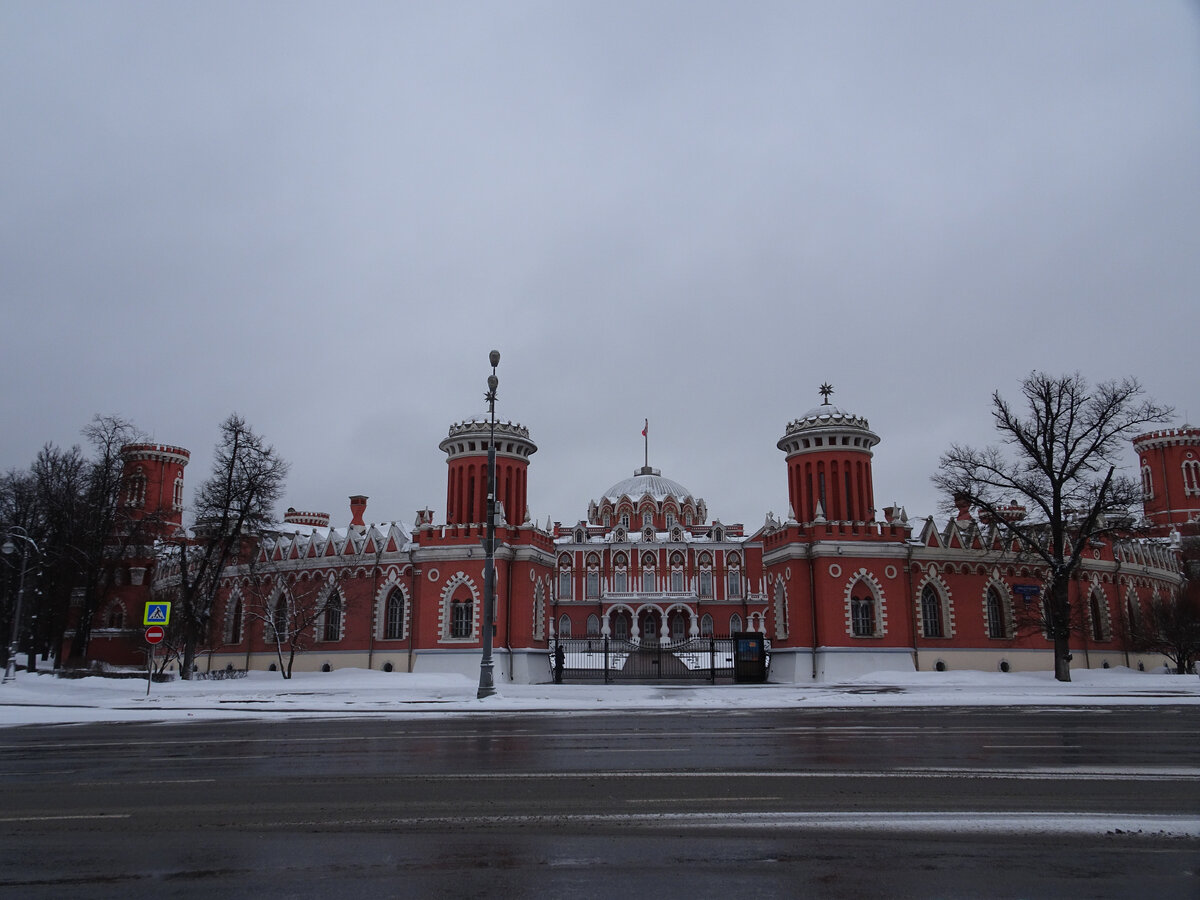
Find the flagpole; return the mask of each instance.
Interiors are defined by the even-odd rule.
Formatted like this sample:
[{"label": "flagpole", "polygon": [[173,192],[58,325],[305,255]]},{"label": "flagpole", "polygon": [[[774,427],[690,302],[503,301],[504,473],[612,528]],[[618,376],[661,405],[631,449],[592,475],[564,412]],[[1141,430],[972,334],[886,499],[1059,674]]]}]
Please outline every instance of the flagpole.
[{"label": "flagpole", "polygon": [[648,419],[644,419],[644,428],[642,433],[644,438],[644,467],[648,469]]}]

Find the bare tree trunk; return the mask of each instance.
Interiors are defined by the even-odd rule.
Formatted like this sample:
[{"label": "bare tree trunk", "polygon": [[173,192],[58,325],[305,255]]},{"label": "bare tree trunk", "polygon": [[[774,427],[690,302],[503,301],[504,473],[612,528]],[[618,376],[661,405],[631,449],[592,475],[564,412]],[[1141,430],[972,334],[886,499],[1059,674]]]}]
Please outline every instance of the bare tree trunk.
[{"label": "bare tree trunk", "polygon": [[1069,579],[1063,575],[1056,575],[1052,585],[1049,608],[1050,620],[1050,629],[1054,644],[1054,667],[1056,680],[1060,682],[1071,682],[1070,666],[1071,656],[1069,643],[1070,633]]}]

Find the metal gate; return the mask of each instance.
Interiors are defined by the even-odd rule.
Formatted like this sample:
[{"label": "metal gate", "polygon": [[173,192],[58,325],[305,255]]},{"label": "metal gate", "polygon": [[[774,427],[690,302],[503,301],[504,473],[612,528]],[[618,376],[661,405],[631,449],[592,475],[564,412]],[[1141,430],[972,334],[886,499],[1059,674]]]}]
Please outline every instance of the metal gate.
[{"label": "metal gate", "polygon": [[563,681],[654,681],[658,680],[703,681],[714,683],[719,679],[732,679],[734,675],[734,641],[728,637],[699,637],[660,643],[657,639],[643,642],[598,636],[589,638],[564,638],[551,645],[550,652],[550,665],[553,672],[558,646],[563,649]]}]

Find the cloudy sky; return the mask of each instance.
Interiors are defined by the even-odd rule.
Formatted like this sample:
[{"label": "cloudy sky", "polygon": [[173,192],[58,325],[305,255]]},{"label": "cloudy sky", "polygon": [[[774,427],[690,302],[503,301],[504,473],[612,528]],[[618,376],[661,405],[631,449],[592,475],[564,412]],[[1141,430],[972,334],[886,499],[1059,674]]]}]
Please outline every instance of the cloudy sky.
[{"label": "cloudy sky", "polygon": [[937,510],[929,476],[950,441],[989,442],[991,390],[1013,395],[1029,370],[1080,371],[1093,381],[1135,374],[1154,397],[1200,419],[1200,7],[1190,2],[594,2],[6,2],[0,6],[0,469],[26,466],[45,441],[71,445],[95,412],[125,415],[157,440],[191,448],[190,486],[207,474],[220,420],[238,410],[293,463],[285,504],[349,519],[348,494],[369,494],[368,519],[407,522],[425,504],[445,515],[444,457],[436,447],[450,423],[482,409],[490,348],[501,350],[498,414],[527,424],[540,448],[531,464],[530,505],[537,520],[577,521],[589,501],[642,464],[642,419],[650,419],[650,463],[706,499],[712,515],[757,527],[768,510],[786,515],[786,467],[775,442],[831,381],[837,404],[867,417],[882,439],[875,456],[876,506],[901,501],[913,516]]}]

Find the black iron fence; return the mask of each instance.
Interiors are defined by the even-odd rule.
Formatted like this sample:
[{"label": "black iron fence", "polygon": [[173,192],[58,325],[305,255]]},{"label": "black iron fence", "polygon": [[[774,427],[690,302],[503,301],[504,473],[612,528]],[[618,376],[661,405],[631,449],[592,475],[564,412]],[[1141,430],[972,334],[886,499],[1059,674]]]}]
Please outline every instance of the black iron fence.
[{"label": "black iron fence", "polygon": [[562,652],[562,681],[651,681],[655,680],[704,681],[715,683],[720,679],[734,679],[734,640],[729,637],[697,637],[660,643],[658,639],[639,641],[609,637],[596,636],[585,638],[562,638],[551,644],[549,665],[554,672],[559,648]]}]

